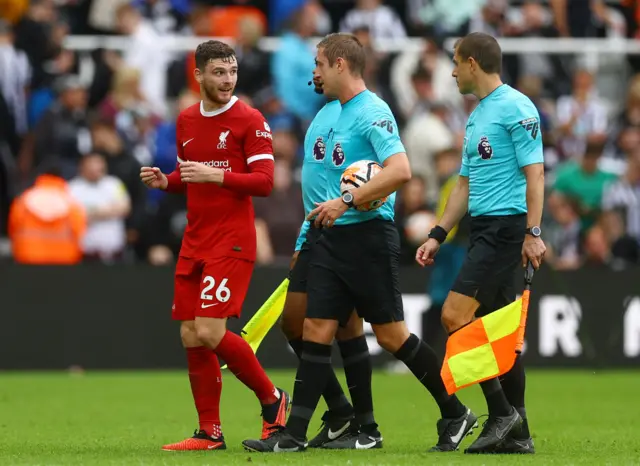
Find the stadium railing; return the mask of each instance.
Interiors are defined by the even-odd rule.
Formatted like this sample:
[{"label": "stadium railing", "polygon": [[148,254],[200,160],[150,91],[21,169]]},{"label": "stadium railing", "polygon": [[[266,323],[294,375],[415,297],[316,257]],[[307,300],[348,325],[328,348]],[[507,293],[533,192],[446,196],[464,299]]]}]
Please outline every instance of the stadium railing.
[{"label": "stadium railing", "polygon": [[[573,55],[579,59],[582,66],[595,71],[606,65],[612,64],[628,55],[640,55],[640,41],[615,37],[590,39],[574,38],[500,38],[499,42],[504,54],[528,55],[526,54]],[[89,82],[93,79],[94,63],[89,54],[95,49],[126,50],[129,42],[128,38],[122,36],[76,35],[66,37],[65,46],[69,49],[79,53],[79,74],[82,81]],[[218,39],[233,45],[235,39],[226,37],[197,37],[168,35],[162,37],[160,46],[173,53],[192,51],[202,42],[209,39]],[[425,43],[421,38],[407,38],[405,39],[379,41],[373,44],[376,50],[383,53],[418,52],[424,49]],[[280,37],[263,37],[258,44],[263,51],[272,52],[279,48]],[[452,51],[457,37],[450,37],[444,43],[445,50]],[[315,45],[321,38],[317,37],[309,39],[310,46]]]},{"label": "stadium railing", "polygon": [[[499,42],[504,53],[511,54],[582,54],[593,56],[614,54],[633,55],[640,54],[640,41],[614,37],[589,39],[577,38],[500,38]],[[66,37],[65,45],[68,49],[78,51],[90,51],[100,48],[116,50],[125,50],[129,42],[128,38],[120,36],[85,36],[80,35]],[[162,36],[163,47],[168,50],[176,52],[195,50],[198,44],[209,39],[217,39],[233,44],[234,38],[218,37],[192,37],[172,35]],[[377,41],[373,47],[380,52],[392,52],[421,51],[424,47],[424,41],[420,38],[408,38],[404,39]],[[278,49],[280,38],[276,37],[265,37],[260,40],[259,46],[262,50],[272,52]],[[451,37],[445,41],[445,50],[452,50],[457,37]],[[321,38],[317,37],[308,40],[311,45],[318,43]]]}]

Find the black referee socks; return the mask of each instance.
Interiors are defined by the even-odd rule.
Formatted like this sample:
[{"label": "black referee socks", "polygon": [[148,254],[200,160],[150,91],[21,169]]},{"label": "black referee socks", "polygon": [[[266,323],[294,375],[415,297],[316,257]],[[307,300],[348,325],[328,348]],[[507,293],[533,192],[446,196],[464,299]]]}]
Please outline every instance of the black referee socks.
[{"label": "black referee socks", "polygon": [[[327,406],[331,413],[341,417],[347,418],[353,415],[353,409],[342,388],[336,376],[334,371],[332,371],[322,396],[325,400]],[[300,339],[289,340],[289,344],[299,358],[300,358],[302,353],[303,341]]]},{"label": "black referee socks", "polygon": [[523,365],[520,358],[520,355],[518,355],[511,370],[505,374],[500,379],[501,385],[509,403],[517,409],[522,408],[524,409],[525,403],[525,392],[526,378]]},{"label": "black referee socks", "polygon": [[297,439],[305,441],[309,422],[316,408],[320,398],[333,371],[331,364],[331,358],[332,346],[307,341],[303,341],[301,357],[294,384],[293,404],[287,425],[290,434]]},{"label": "black referee socks", "polygon": [[362,431],[369,434],[377,433],[377,425],[374,418],[371,386],[372,372],[372,365],[368,348],[366,337],[364,335],[352,339],[338,342],[343,362],[346,379],[353,403],[353,408],[355,412],[355,418]]},{"label": "black referee socks", "polygon": [[393,355],[398,359],[405,363],[414,375],[429,391],[439,407],[443,418],[456,418],[462,416],[465,412],[465,407],[455,395],[448,394],[440,375],[441,365],[436,354],[431,347],[418,338],[415,334],[411,334],[399,350]]},{"label": "black referee socks", "polygon": [[298,358],[300,358],[302,353],[302,349],[303,343],[302,339],[293,339],[288,341],[288,342],[290,346],[293,350]]},{"label": "black referee socks", "polygon": [[484,395],[487,402],[488,410],[490,416],[508,416],[512,413],[512,408],[507,399],[498,378],[494,378],[480,383]]},{"label": "black referee socks", "polygon": [[501,385],[509,403],[516,408],[523,420],[522,427],[516,437],[523,440],[527,439],[531,436],[529,429],[525,406],[525,397],[526,377],[523,364],[519,354],[511,370],[500,378]]}]

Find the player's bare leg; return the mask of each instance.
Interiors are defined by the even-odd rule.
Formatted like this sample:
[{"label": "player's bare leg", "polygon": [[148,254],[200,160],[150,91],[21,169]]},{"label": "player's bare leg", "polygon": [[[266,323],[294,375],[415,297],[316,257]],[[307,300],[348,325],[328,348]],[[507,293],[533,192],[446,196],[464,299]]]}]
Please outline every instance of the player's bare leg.
[{"label": "player's bare leg", "polygon": [[222,432],[220,418],[220,399],[222,384],[220,365],[217,357],[208,347],[204,346],[197,336],[194,320],[181,322],[180,331],[182,343],[187,353],[188,369],[191,388],[199,420],[199,429],[194,432],[194,436],[173,444],[165,445],[162,450],[169,451],[183,451],[227,449]]},{"label": "player's bare leg", "polygon": [[462,440],[471,433],[473,428],[477,425],[477,417],[453,395],[449,395],[440,376],[441,363],[433,349],[415,335],[410,333],[404,321],[381,324],[373,324],[372,328],[381,347],[382,347],[404,363],[431,394],[439,407],[442,417],[437,423],[438,437],[438,443],[430,451],[453,451],[457,450]]},{"label": "player's bare leg", "polygon": [[276,387],[269,379],[250,346],[246,341],[236,334],[226,329],[226,317],[222,319],[198,316],[195,320],[195,329],[197,337],[203,344],[212,350],[227,363],[228,368],[238,379],[255,393],[262,407],[263,425],[262,438],[268,437],[273,430],[284,427],[290,403],[288,393]]},{"label": "player's bare leg", "polygon": [[[484,395],[487,402],[489,417],[480,435],[466,451],[468,453],[480,453],[491,452],[501,444],[510,433],[520,428],[522,420],[515,408],[509,402],[497,377],[480,383]],[[456,292],[451,291],[448,296],[443,306],[442,315],[442,322],[449,335],[466,325],[474,319],[475,313],[481,304],[475,299]]]},{"label": "player's bare leg", "polygon": [[363,319],[354,311],[345,327],[339,327],[336,336],[343,361],[345,374],[355,411],[355,425],[347,435],[325,444],[322,448],[333,449],[360,449],[381,448],[383,440],[374,417],[371,385],[372,373],[372,365],[363,327]]}]

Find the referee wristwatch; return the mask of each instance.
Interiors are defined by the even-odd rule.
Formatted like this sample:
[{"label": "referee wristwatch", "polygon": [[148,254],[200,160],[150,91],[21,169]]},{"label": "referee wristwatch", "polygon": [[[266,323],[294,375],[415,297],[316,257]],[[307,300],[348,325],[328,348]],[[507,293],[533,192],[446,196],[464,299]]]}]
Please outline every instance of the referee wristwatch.
[{"label": "referee wristwatch", "polygon": [[342,201],[350,208],[355,207],[353,194],[347,191],[348,192],[343,193],[342,197]]},{"label": "referee wristwatch", "polygon": [[526,234],[528,234],[536,238],[539,238],[541,235],[541,228],[538,226],[533,226],[526,229]]}]

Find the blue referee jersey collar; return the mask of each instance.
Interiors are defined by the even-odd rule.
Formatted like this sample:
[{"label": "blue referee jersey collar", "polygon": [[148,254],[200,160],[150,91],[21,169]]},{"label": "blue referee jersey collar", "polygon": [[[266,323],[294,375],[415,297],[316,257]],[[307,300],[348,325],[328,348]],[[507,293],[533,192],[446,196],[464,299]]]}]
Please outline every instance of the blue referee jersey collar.
[{"label": "blue referee jersey collar", "polygon": [[504,83],[502,83],[502,84],[498,86],[486,96],[484,98],[480,99],[480,101],[484,101],[489,99],[490,97],[494,97],[499,95],[506,90],[508,86]]},{"label": "blue referee jersey collar", "polygon": [[342,105],[343,108],[349,105],[352,105],[357,103],[361,101],[366,95],[370,94],[370,90],[366,89],[365,90],[357,94],[349,100],[343,104]]}]

